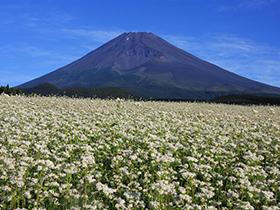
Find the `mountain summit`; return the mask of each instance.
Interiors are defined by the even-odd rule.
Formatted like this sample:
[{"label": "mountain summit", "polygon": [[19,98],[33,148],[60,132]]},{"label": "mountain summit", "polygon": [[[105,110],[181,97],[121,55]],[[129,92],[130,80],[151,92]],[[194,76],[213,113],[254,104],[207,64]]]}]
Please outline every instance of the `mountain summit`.
[{"label": "mountain summit", "polygon": [[140,32],[132,32],[128,33],[124,33],[74,62],[50,73],[19,86],[24,89],[33,88],[39,85],[46,83],[52,84],[59,88],[70,88],[77,87],[88,88],[115,87],[124,88],[134,92],[139,96],[155,98],[185,99],[189,98],[198,99],[210,98],[218,95],[237,94],[280,94],[280,89],[242,77],[196,57],[176,47],[152,33]]}]

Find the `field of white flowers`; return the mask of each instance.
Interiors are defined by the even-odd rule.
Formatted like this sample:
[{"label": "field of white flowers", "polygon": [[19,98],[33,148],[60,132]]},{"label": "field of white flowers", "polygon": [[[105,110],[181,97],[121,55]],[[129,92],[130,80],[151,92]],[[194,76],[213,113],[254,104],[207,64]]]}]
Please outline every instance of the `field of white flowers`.
[{"label": "field of white flowers", "polygon": [[46,97],[0,96],[0,209],[160,209],[280,209],[280,107],[249,107],[192,103],[140,102],[113,100],[99,100]]}]

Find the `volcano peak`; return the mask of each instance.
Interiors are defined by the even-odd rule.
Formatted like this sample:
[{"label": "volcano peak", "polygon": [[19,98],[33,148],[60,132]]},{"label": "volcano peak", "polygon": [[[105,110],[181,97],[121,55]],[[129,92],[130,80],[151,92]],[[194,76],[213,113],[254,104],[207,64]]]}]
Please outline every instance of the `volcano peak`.
[{"label": "volcano peak", "polygon": [[217,95],[221,95],[237,93],[256,94],[280,94],[279,88],[274,87],[250,80],[230,72],[210,63],[200,59],[183,50],[178,48],[156,35],[150,32],[128,32],[120,35],[76,61],[66,66],[41,77],[26,83],[20,86],[22,88],[30,88],[45,83],[49,83],[60,88],[75,87],[96,87],[115,87],[126,88],[134,91],[139,95],[147,97],[160,98],[201,98],[210,97],[209,92]]}]

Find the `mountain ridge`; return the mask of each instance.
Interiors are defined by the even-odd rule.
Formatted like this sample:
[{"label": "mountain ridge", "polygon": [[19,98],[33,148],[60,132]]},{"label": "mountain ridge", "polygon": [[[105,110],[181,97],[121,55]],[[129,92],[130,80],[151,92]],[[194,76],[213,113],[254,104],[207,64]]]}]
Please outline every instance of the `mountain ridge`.
[{"label": "mountain ridge", "polygon": [[[207,92],[217,92],[223,95],[235,93],[256,94],[280,94],[280,88],[275,87],[251,80],[228,71],[213,64],[203,60],[173,45],[152,33],[140,32],[130,32],[121,34],[115,38],[77,60],[48,74],[23,84],[18,88],[26,89],[34,87],[43,83],[49,83],[61,88],[80,87],[89,88],[115,87],[133,89],[137,95],[154,98],[178,98],[191,97],[188,92],[200,92],[205,94]],[[188,95],[181,94],[185,91]],[[198,96],[194,93],[193,98]]]}]

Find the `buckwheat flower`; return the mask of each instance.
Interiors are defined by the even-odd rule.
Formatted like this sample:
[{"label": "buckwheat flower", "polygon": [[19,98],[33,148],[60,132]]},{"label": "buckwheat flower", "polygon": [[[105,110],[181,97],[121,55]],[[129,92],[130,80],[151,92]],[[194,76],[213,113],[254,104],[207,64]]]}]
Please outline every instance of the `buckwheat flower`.
[{"label": "buckwheat flower", "polygon": [[94,183],[96,180],[93,175],[88,175],[84,178],[90,183]]},{"label": "buckwheat flower", "polygon": [[186,193],[186,189],[185,188],[180,186],[178,189],[180,193],[186,194],[184,193]]},{"label": "buckwheat flower", "polygon": [[237,178],[232,176],[231,175],[228,179],[230,180],[228,181],[235,182],[236,182]]},{"label": "buckwheat flower", "polygon": [[187,203],[190,203],[188,204],[192,203],[192,197],[186,194],[180,194],[179,197]]},{"label": "buckwheat flower", "polygon": [[239,196],[237,192],[236,194],[236,192],[231,190],[230,188],[227,193],[227,196],[230,198],[238,198]]},{"label": "buckwheat flower", "polygon": [[20,188],[22,188],[25,184],[23,180],[22,179],[19,179],[15,180],[16,185]]},{"label": "buckwheat flower", "polygon": [[265,199],[269,201],[273,199],[274,197],[274,193],[270,191],[262,191],[262,195],[266,198]]},{"label": "buckwheat flower", "polygon": [[195,158],[193,157],[189,156],[185,158],[187,159],[186,160],[190,162],[194,162],[195,163],[199,161]]},{"label": "buckwheat flower", "polygon": [[210,210],[217,210],[217,208],[213,206],[208,206],[207,209]]},{"label": "buckwheat flower", "polygon": [[253,109],[253,111],[255,114],[260,113],[255,109]]},{"label": "buckwheat flower", "polygon": [[131,160],[135,161],[137,159],[137,155],[135,154],[134,153],[131,157]]},{"label": "buckwheat flower", "polygon": [[150,204],[150,208],[153,209],[159,209],[160,207],[160,203],[156,201],[151,201]]},{"label": "buckwheat flower", "polygon": [[192,209],[198,210],[202,210],[203,209],[200,205],[194,204],[193,204],[191,208]]},{"label": "buckwheat flower", "polygon": [[123,175],[129,175],[129,171],[128,171],[127,167],[123,167],[119,169]]},{"label": "buckwheat flower", "polygon": [[116,190],[108,187],[106,184],[102,184],[101,182],[98,182],[96,185],[97,190],[102,192],[106,195],[108,196],[116,192]]},{"label": "buckwheat flower", "polygon": [[44,168],[40,165],[38,165],[37,168],[38,171],[42,171],[43,169]]},{"label": "buckwheat flower", "polygon": [[156,161],[159,162],[161,162],[170,163],[175,161],[175,157],[174,159],[171,154],[166,154],[164,155],[160,155],[156,157]]},{"label": "buckwheat flower", "polygon": [[87,205],[83,205],[83,209],[93,210],[97,210],[97,206],[95,205],[89,205],[85,204]]},{"label": "buckwheat flower", "polygon": [[194,178],[196,175],[197,174],[184,170],[182,170],[181,173],[182,176],[186,179]]},{"label": "buckwheat flower", "polygon": [[81,207],[75,206],[76,207],[71,207],[70,210],[81,210]]},{"label": "buckwheat flower", "polygon": [[254,207],[248,202],[243,202],[241,206],[242,209],[247,210],[254,210]]},{"label": "buckwheat flower", "polygon": [[262,206],[262,209],[265,210],[280,210],[280,207],[278,206]]},{"label": "buckwheat flower", "polygon": [[91,166],[94,164],[95,164],[95,160],[93,156],[86,155],[81,157],[82,167],[86,167]]},{"label": "buckwheat flower", "polygon": [[46,167],[50,168],[50,169],[54,168],[54,163],[53,162],[49,160],[45,160],[45,163]]},{"label": "buckwheat flower", "polygon": [[77,169],[76,169],[73,167],[69,168],[64,169],[64,172],[67,174],[73,174],[77,173]]},{"label": "buckwheat flower", "polygon": [[[135,106],[134,102],[122,101],[120,104],[124,109],[116,108],[116,101],[83,99],[28,97],[11,97],[4,100],[0,95],[0,184],[0,209],[8,207],[16,200],[26,200],[26,205],[22,202],[22,207],[30,209],[49,208],[78,207],[82,209],[104,209],[117,208],[130,210],[152,208],[151,201],[156,201],[155,209],[211,209],[218,208],[224,210],[250,208],[247,204],[256,209],[277,209],[279,201],[277,194],[280,190],[278,158],[280,149],[280,143],[277,137],[280,129],[279,108],[273,106],[273,112],[267,107],[250,107],[188,103],[138,102],[142,106]],[[25,197],[27,190],[32,196],[30,200]],[[23,193],[14,194],[15,188]],[[254,114],[253,109],[257,110],[259,114]],[[22,188],[17,186],[20,181]],[[11,209],[17,208],[15,204]]]},{"label": "buckwheat flower", "polygon": [[60,186],[58,182],[54,181],[53,181],[49,183],[49,186],[55,187],[59,187]]},{"label": "buckwheat flower", "polygon": [[7,98],[11,97],[9,95],[3,92],[0,94],[1,97]]},{"label": "buckwheat flower", "polygon": [[206,188],[202,188],[200,189],[202,193],[202,195],[208,199],[212,198],[215,194],[214,192],[214,188],[210,187]]},{"label": "buckwheat flower", "polygon": [[123,210],[127,209],[125,205],[125,200],[124,200],[120,198],[119,199],[118,197],[117,202],[115,205],[116,208],[119,209],[123,209]]},{"label": "buckwheat flower", "polygon": [[2,191],[10,192],[12,189],[8,186],[7,185],[2,188],[4,190]]},{"label": "buckwheat flower", "polygon": [[10,158],[5,158],[4,161],[3,159],[4,165],[5,163],[8,168],[8,169],[12,169],[10,170],[15,169],[15,163],[14,159]]},{"label": "buckwheat flower", "polygon": [[153,188],[159,191],[160,194],[164,194],[166,195],[175,193],[175,187],[173,183],[169,183],[169,182],[165,180],[161,180],[159,181],[154,184],[153,183]]},{"label": "buckwheat flower", "polygon": [[27,199],[31,199],[32,196],[31,195],[30,191],[26,191],[24,194],[24,195]]}]

